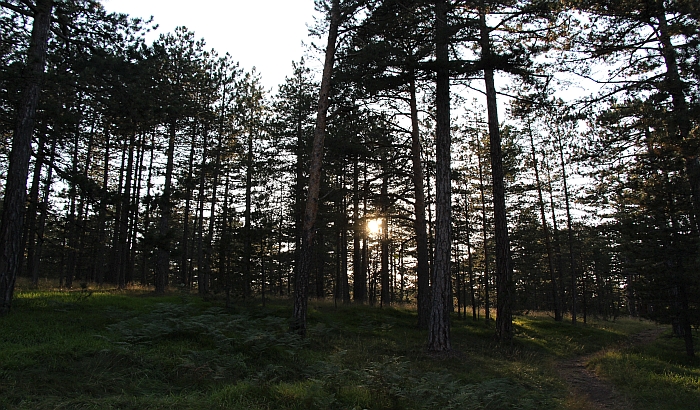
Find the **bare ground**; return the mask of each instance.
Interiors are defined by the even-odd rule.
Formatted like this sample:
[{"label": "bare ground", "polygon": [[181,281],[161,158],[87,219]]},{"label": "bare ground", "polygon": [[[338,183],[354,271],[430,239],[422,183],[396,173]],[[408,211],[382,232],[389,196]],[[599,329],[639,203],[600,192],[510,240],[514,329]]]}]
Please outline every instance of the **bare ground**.
[{"label": "bare ground", "polygon": [[[605,380],[599,377],[592,371],[586,368],[586,363],[601,352],[560,361],[556,363],[555,367],[560,376],[569,387],[570,394],[578,399],[577,401],[583,401],[586,408],[597,409],[633,410],[633,406]],[[640,346],[653,342],[666,329],[658,326],[633,335],[628,342],[625,346]]]}]

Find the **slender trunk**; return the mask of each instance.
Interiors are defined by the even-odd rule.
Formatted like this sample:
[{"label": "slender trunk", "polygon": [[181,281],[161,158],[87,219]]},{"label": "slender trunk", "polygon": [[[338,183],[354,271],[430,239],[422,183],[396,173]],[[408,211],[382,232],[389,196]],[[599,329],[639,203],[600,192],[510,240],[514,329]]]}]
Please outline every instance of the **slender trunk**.
[{"label": "slender trunk", "polygon": [[493,190],[494,222],[496,249],[497,309],[496,328],[496,336],[500,342],[508,342],[513,338],[512,315],[512,307],[514,295],[507,222],[504,175],[502,159],[501,139],[498,119],[496,94],[490,37],[490,31],[486,23],[485,13],[481,12],[480,17],[480,27],[481,57],[485,66],[484,71],[487,105]]},{"label": "slender trunk", "polygon": [[192,283],[192,279],[190,274],[191,270],[189,243],[189,236],[190,230],[189,226],[193,191],[192,187],[192,182],[194,166],[194,157],[196,141],[197,127],[196,122],[192,125],[190,145],[190,154],[188,160],[187,174],[185,178],[185,207],[183,215],[183,229],[181,243],[180,282],[189,289]]},{"label": "slender trunk", "polygon": [[93,260],[91,264],[92,274],[98,284],[102,285],[104,281],[105,261],[107,257],[106,240],[106,225],[107,205],[109,194],[109,177],[110,145],[110,135],[108,130],[105,130],[105,136],[104,159],[102,179],[102,191],[99,206],[97,221],[97,243],[93,253]]},{"label": "slender trunk", "polygon": [[[466,230],[465,228],[466,236],[466,241],[468,257],[468,266],[469,286],[473,320],[476,321],[477,319],[477,307],[475,295],[474,276],[473,261],[471,247],[471,236],[470,221],[469,204],[467,200],[465,194],[465,210]],[[465,319],[466,317],[466,306],[465,308]]]},{"label": "slender trunk", "polygon": [[388,186],[389,182],[388,167],[386,155],[383,155],[382,162],[383,162],[382,171],[383,173],[380,197],[381,203],[381,236],[380,240],[381,252],[381,271],[380,275],[381,285],[381,297],[380,302],[381,306],[387,306],[391,303],[390,300],[389,262],[389,248],[388,225]]},{"label": "slender trunk", "polygon": [[571,275],[571,290],[572,304],[571,308],[572,318],[572,322],[575,326],[577,322],[577,269],[575,261],[574,248],[574,241],[572,223],[572,219],[570,209],[570,197],[568,188],[565,162],[561,137],[559,134],[557,137],[562,173],[562,178],[565,200],[565,207],[567,219],[567,234],[568,240]]},{"label": "slender trunk", "polygon": [[[44,131],[39,137],[39,146],[37,150],[31,187],[30,190],[27,210],[26,215],[27,220],[24,227],[24,231],[22,239],[22,249],[27,249],[27,260],[34,259],[36,231],[36,222],[39,205],[39,192],[41,181],[41,175],[45,158],[45,144],[46,136]],[[24,252],[20,252],[20,260],[18,264],[19,269],[24,269]],[[28,265],[25,273],[30,277],[32,276]]]},{"label": "slender trunk", "polygon": [[219,278],[223,281],[226,294],[226,309],[230,308],[231,279],[228,270],[228,250],[230,241],[229,240],[228,224],[229,202],[229,189],[230,185],[228,175],[225,174],[226,181],[224,187],[224,201],[222,207],[220,230],[219,251]]},{"label": "slender trunk", "polygon": [[200,292],[207,293],[209,290],[209,285],[211,281],[211,275],[212,255],[213,251],[212,246],[214,236],[215,224],[215,215],[217,200],[217,193],[219,182],[219,177],[221,162],[221,154],[223,147],[222,141],[223,137],[223,132],[220,132],[220,138],[217,146],[215,164],[212,171],[213,172],[212,193],[210,204],[209,223],[207,238],[204,248],[204,264],[203,271],[199,276],[199,281],[198,286]]},{"label": "slender trunk", "polygon": [[362,247],[361,243],[362,239],[365,235],[365,231],[360,214],[359,168],[358,162],[359,162],[357,155],[353,163],[353,256],[353,274],[354,276],[353,291],[354,302],[365,303],[367,293],[366,286],[366,269],[364,264]]},{"label": "slender trunk", "polygon": [[483,241],[484,263],[484,275],[483,273],[484,289],[485,321],[487,322],[491,320],[490,313],[490,281],[489,277],[490,271],[490,259],[487,236],[488,230],[488,225],[486,213],[485,188],[483,171],[483,167],[481,155],[481,144],[477,137],[477,153],[479,177],[479,182],[482,216],[482,231]]},{"label": "slender trunk", "polygon": [[243,259],[243,276],[242,291],[244,299],[250,297],[252,277],[251,275],[252,243],[251,217],[252,199],[252,186],[253,164],[253,130],[248,130],[247,147],[246,172],[245,199],[243,238],[244,242]]},{"label": "slender trunk", "polygon": [[[145,198],[147,199],[144,214],[143,230],[144,236],[150,235],[151,213],[152,208],[151,205],[152,202],[151,197],[152,179],[154,164],[155,141],[151,140],[150,153],[148,172],[146,184],[146,194]],[[153,247],[151,243],[143,240],[143,247],[142,251],[143,255],[143,262],[141,266],[141,284],[145,285],[149,282],[146,274],[149,260],[148,256]]]},{"label": "slender trunk", "polygon": [[343,196],[342,203],[342,210],[344,217],[343,222],[341,225],[341,230],[340,241],[341,247],[340,251],[341,255],[341,281],[343,304],[349,304],[351,300],[350,297],[348,270],[348,232],[347,219],[345,216],[345,211],[347,208],[346,196]]},{"label": "slender trunk", "polygon": [[314,227],[317,214],[321,177],[321,171],[326,124],[326,119],[329,102],[329,97],[331,86],[331,77],[333,68],[338,30],[340,22],[340,0],[333,0],[330,15],[330,23],[325,60],[320,90],[317,115],[309,174],[308,193],[303,225],[302,248],[295,283],[295,296],[292,329],[302,336],[306,336],[306,322],[308,295],[308,279],[312,264],[312,253],[314,234]]},{"label": "slender trunk", "polygon": [[176,123],[173,119],[170,124],[170,128],[164,186],[160,201],[159,240],[157,254],[157,262],[155,280],[155,292],[158,294],[163,294],[168,283],[170,259],[170,222],[171,206],[172,177],[174,166],[174,152],[176,132]]},{"label": "slender trunk", "polygon": [[112,247],[110,267],[110,276],[108,282],[118,284],[122,266],[121,258],[122,254],[121,250],[122,242],[120,239],[120,234],[122,233],[121,224],[121,220],[123,216],[123,208],[124,206],[122,193],[123,187],[125,166],[126,162],[126,147],[122,147],[122,152],[119,170],[119,176],[115,198],[116,205],[115,207],[112,237]]},{"label": "slender trunk", "polygon": [[50,194],[53,175],[53,167],[49,166],[54,163],[55,159],[57,142],[55,138],[52,143],[49,165],[47,169],[47,174],[44,183],[41,202],[38,207],[39,212],[36,230],[36,240],[35,251],[29,254],[28,265],[28,272],[32,280],[32,286],[38,287],[39,269],[43,250],[44,234],[48,210],[48,202]]},{"label": "slender trunk", "polygon": [[126,286],[127,280],[127,271],[131,266],[129,243],[129,229],[131,201],[130,195],[132,187],[134,156],[134,150],[136,139],[136,133],[132,131],[129,140],[129,144],[127,148],[128,152],[123,190],[121,194],[121,208],[122,216],[120,217],[118,230],[120,230],[119,239],[119,249],[121,254],[120,259],[119,274],[117,280],[118,287],[122,289]]},{"label": "slender trunk", "polygon": [[[198,212],[197,233],[197,270],[198,284],[203,283],[208,281],[203,277],[205,274],[205,270],[204,239],[204,207],[205,201],[206,177],[206,159],[208,155],[207,138],[208,131],[205,126],[205,130],[203,134],[203,153],[202,162],[200,168],[200,173],[198,199],[197,212]],[[197,288],[200,293],[208,293],[208,284],[204,284],[204,288]]]},{"label": "slender trunk", "polygon": [[[136,244],[138,239],[138,228],[140,216],[139,207],[141,199],[141,193],[143,177],[143,166],[146,153],[146,133],[142,132],[138,146],[136,166],[137,177],[132,193],[132,197],[130,205],[131,213],[131,223],[129,236],[130,250],[129,260],[132,262],[128,266],[126,278],[127,283],[135,282],[135,275],[137,248]],[[143,256],[141,265],[145,265],[145,253],[142,245],[140,250]]]},{"label": "slender trunk", "polygon": [[447,2],[443,0],[435,1],[436,62],[437,66],[436,75],[436,200],[435,255],[432,279],[432,304],[429,327],[428,349],[432,351],[451,351],[450,331],[451,289],[450,261],[451,257],[451,179],[450,174],[451,152],[450,117],[450,96],[449,49],[449,37],[447,19]]},{"label": "slender trunk", "polygon": [[69,289],[71,288],[76,269],[78,248],[77,246],[78,236],[78,229],[76,218],[76,205],[78,169],[78,158],[80,135],[77,129],[74,134],[72,161],[72,169],[69,184],[69,206],[65,231],[67,235],[67,259],[64,285]]},{"label": "slender trunk", "polygon": [[548,223],[546,218],[545,207],[544,203],[541,183],[539,173],[538,164],[532,132],[532,130],[528,128],[530,139],[532,157],[535,174],[536,186],[538,194],[538,202],[540,210],[540,214],[543,231],[543,235],[545,240],[547,255],[548,266],[550,275],[550,279],[552,287],[552,294],[554,306],[555,321],[562,321],[562,307],[557,288],[555,267],[554,266],[554,258]]},{"label": "slender trunk", "polygon": [[417,264],[416,268],[417,282],[417,296],[418,328],[427,329],[430,315],[430,279],[428,243],[426,228],[424,175],[421,157],[421,146],[416,91],[415,76],[411,76],[410,85],[411,138],[412,175],[415,195],[414,211],[415,215],[414,224],[414,229],[416,240],[416,254]]}]

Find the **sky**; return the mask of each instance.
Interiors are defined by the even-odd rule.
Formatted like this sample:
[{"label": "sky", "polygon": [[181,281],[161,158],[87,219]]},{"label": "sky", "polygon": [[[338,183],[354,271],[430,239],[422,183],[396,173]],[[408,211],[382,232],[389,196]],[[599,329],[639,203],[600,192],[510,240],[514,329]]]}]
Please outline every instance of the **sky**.
[{"label": "sky", "polygon": [[313,0],[118,0],[102,0],[103,5],[107,11],[125,13],[133,17],[149,18],[151,15],[159,26],[157,32],[147,35],[147,41],[152,42],[160,34],[171,32],[178,26],[184,26],[195,33],[195,39],[205,38],[206,49],[215,49],[220,56],[228,52],[234,60],[239,62],[243,70],[250,71],[254,66],[260,75],[265,89],[275,92],[277,88],[292,71],[292,61],[298,61],[305,52],[302,41],[308,44],[318,40],[309,38],[307,24],[312,26],[315,13]]}]

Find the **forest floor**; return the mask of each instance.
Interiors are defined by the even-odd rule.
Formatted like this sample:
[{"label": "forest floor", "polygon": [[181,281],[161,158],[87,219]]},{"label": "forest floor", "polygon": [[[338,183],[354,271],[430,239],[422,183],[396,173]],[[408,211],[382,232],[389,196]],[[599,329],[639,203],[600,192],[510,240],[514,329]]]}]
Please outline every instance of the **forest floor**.
[{"label": "forest floor", "polygon": [[617,391],[615,387],[611,382],[600,377],[592,370],[587,368],[587,364],[592,361],[594,357],[613,350],[618,351],[623,348],[635,347],[640,348],[653,343],[667,329],[661,325],[632,335],[624,346],[607,348],[602,351],[580,357],[575,357],[558,361],[555,366],[557,372],[569,388],[570,393],[581,406],[598,409],[633,410],[634,405],[629,398]]},{"label": "forest floor", "polygon": [[700,360],[685,358],[681,339],[671,338],[666,328],[635,319],[589,320],[587,324],[556,323],[546,312],[514,317],[515,339],[508,347],[494,342],[494,323],[452,316],[452,354],[432,355],[425,350],[427,335],[416,328],[416,312],[410,305],[380,308],[363,305],[345,306],[328,301],[310,300],[308,337],[304,339],[288,332],[292,305],[287,298],[270,299],[263,307],[260,300],[238,301],[228,310],[222,295],[203,297],[175,290],[164,296],[155,296],[147,290],[84,289],[75,291],[18,289],[12,313],[0,318],[0,409],[397,409],[542,409],[583,410],[603,408],[646,410],[697,409],[700,402]]}]

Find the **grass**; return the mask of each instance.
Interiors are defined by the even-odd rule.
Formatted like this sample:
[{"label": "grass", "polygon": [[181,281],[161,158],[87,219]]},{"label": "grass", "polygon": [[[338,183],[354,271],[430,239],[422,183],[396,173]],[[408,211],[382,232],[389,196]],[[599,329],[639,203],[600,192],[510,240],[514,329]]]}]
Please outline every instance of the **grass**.
[{"label": "grass", "polygon": [[[520,316],[515,318],[516,338],[508,347],[493,343],[494,324],[453,318],[452,327],[453,353],[436,356],[425,351],[426,334],[415,329],[416,311],[406,307],[380,309],[366,306],[338,306],[322,301],[309,302],[309,335],[305,340],[287,332],[292,306],[289,300],[269,300],[266,307],[239,304],[227,312],[222,300],[201,298],[180,292],[157,298],[144,290],[87,289],[76,291],[18,291],[12,313],[0,319],[0,409],[433,409],[584,409],[569,396],[566,386],[553,372],[553,363],[560,358],[592,352],[625,342],[628,336],[650,325],[639,321],[596,322],[575,326],[538,315]],[[663,340],[649,351],[597,357],[593,365],[608,377],[607,369],[626,366],[659,375],[668,383],[668,392],[686,398],[675,403],[697,403],[698,363],[684,363],[675,340]],[[643,380],[627,377],[631,394],[641,385],[653,397],[657,389],[645,383],[659,382],[650,377]]]},{"label": "grass", "polygon": [[[597,373],[613,382],[617,388],[634,400],[636,409],[662,410],[689,409],[700,409],[700,359],[687,357],[681,353],[685,350],[683,339],[672,337],[669,330],[654,342],[648,345],[604,352],[593,359],[589,364]],[[695,337],[696,349],[698,344]]]}]

